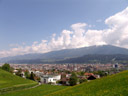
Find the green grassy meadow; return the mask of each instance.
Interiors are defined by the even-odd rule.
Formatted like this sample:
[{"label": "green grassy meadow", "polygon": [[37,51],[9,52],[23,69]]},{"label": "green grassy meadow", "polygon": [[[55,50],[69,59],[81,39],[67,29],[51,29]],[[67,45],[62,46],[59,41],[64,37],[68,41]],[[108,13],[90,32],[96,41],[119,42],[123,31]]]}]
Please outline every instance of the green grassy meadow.
[{"label": "green grassy meadow", "polygon": [[37,85],[37,83],[33,81],[22,78],[18,76],[12,74],[1,69],[0,70],[0,93],[1,93],[9,91],[18,90],[30,87]]},{"label": "green grassy meadow", "polygon": [[59,90],[61,90],[68,87],[64,86],[60,86],[48,85],[43,85],[33,88],[29,88],[36,85],[37,85],[37,83],[33,81],[22,78],[18,76],[12,74],[1,69],[0,70],[0,96],[36,96],[45,95],[55,92]]},{"label": "green grassy meadow", "polygon": [[56,92],[65,88],[68,88],[65,86],[60,86],[52,85],[48,85],[44,84],[44,85],[39,86],[35,88],[24,90],[14,92],[10,92],[5,94],[0,95],[1,96],[43,96]]},{"label": "green grassy meadow", "polygon": [[[71,87],[64,86],[48,85],[44,84],[40,86],[33,88],[27,89],[24,87],[20,89],[22,90],[13,90],[13,91],[1,94],[0,96],[128,96],[128,71],[126,71],[113,75],[105,77],[91,81],[83,83],[82,84]],[[3,88],[17,86],[25,85],[25,84],[29,85],[34,84],[36,83],[33,81],[27,80],[13,75],[5,71],[1,70],[0,71],[0,89]]]},{"label": "green grassy meadow", "polygon": [[113,75],[99,79],[95,80],[85,83],[81,84],[82,85],[77,85],[73,87],[69,88],[66,89],[52,94],[46,95],[49,96],[128,96],[128,71],[124,71],[124,72],[119,73],[115,75]]}]

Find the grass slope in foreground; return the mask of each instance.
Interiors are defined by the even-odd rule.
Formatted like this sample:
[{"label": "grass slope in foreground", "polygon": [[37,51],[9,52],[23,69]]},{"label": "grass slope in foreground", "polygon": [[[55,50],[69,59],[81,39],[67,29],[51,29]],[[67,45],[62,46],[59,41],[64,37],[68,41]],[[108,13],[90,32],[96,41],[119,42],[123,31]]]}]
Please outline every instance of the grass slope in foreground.
[{"label": "grass slope in foreground", "polygon": [[12,92],[5,94],[0,95],[1,96],[41,96],[48,95],[48,94],[56,92],[65,88],[68,88],[66,86],[62,86],[50,85],[44,85],[46,84],[39,86],[35,88],[24,90],[13,92]]},{"label": "grass slope in foreground", "polygon": [[16,76],[12,74],[1,69],[0,70],[0,90],[5,89],[12,87],[17,87],[29,85],[30,86],[32,84],[36,84],[36,82],[22,78],[18,76]]},{"label": "grass slope in foreground", "polygon": [[124,72],[119,73],[115,75],[113,75],[99,79],[85,83],[69,88],[63,90],[52,94],[47,96],[128,96],[128,71],[124,71]]},{"label": "grass slope in foreground", "polygon": [[47,85],[43,85],[39,86],[36,88],[29,89],[25,90],[18,91],[16,92],[12,92],[5,94],[0,95],[1,96],[128,96],[128,71],[124,71],[124,72],[119,73],[115,75],[113,75],[99,79],[85,83],[81,84],[82,85],[77,85],[73,87],[68,87],[68,88],[64,86],[59,86]]}]

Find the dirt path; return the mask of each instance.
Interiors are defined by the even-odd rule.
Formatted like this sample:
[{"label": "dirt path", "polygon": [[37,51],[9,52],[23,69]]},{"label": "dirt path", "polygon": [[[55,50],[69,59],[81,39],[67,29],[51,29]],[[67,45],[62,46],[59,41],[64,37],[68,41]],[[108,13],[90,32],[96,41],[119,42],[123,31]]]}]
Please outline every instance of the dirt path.
[{"label": "dirt path", "polygon": [[28,88],[22,89],[25,90],[35,88],[41,85],[39,84]]},{"label": "dirt path", "polygon": [[[30,89],[35,88],[41,85],[42,84],[36,84],[38,85],[31,86],[27,88],[19,89],[14,90],[16,89],[12,90],[14,87],[11,87],[0,89],[0,94],[4,94],[10,92],[14,92],[22,90],[26,90]],[[18,88],[23,87],[25,86],[21,86]]]}]

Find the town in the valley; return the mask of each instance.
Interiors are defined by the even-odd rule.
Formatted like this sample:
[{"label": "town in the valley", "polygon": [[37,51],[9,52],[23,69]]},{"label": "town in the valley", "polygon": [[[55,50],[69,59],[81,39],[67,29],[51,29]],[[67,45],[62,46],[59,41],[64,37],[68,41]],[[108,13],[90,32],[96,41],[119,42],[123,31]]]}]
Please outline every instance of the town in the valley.
[{"label": "town in the valley", "polygon": [[[121,71],[126,70],[128,67],[127,65],[120,64],[116,63],[117,64],[9,64],[13,70],[12,71],[13,74],[16,75],[20,76],[24,78],[31,79],[36,81],[40,83],[38,84],[46,84],[63,85],[70,85],[70,81],[73,76],[72,72],[73,73],[75,74],[76,82],[77,80],[76,84],[79,84],[83,82],[92,80],[102,78],[102,77],[117,73]],[[5,64],[0,64],[0,66],[3,66]]]}]

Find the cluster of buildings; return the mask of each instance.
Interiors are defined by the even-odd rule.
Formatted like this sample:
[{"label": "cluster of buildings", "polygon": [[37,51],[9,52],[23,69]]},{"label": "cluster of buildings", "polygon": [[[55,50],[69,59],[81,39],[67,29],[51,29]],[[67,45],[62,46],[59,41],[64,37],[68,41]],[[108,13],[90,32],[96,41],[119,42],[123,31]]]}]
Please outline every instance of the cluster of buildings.
[{"label": "cluster of buildings", "polygon": [[38,71],[46,73],[50,71],[48,70],[59,71],[65,71],[63,70],[70,71],[78,71],[91,72],[100,70],[104,71],[114,69],[112,68],[124,69],[125,67],[125,65],[121,64],[11,64],[12,67],[16,69],[21,69],[19,68],[26,70]]},{"label": "cluster of buildings", "polygon": [[80,80],[86,79],[87,80],[92,80],[98,78],[100,78],[100,75],[93,74],[92,72],[100,70],[104,71],[106,70],[110,70],[114,68],[116,69],[120,69],[125,68],[125,65],[119,64],[10,64],[15,70],[14,69],[14,74],[19,70],[17,69],[21,69],[22,71],[22,77],[25,78],[25,73],[26,69],[30,74],[32,72],[37,76],[40,78],[40,82],[42,83],[53,84],[58,84],[58,82],[61,82],[61,84],[68,85],[69,85],[69,80],[72,72],[83,72],[85,73],[81,76],[82,75],[77,75],[77,78]]},{"label": "cluster of buildings", "polygon": [[[43,72],[37,71],[29,71],[29,73],[33,72],[34,74],[40,78],[40,83],[45,84],[54,84],[55,85],[60,84],[65,85],[69,85],[69,81],[71,76],[71,73],[66,73],[64,72],[60,73],[56,74],[58,73],[54,74],[44,74]],[[93,73],[89,73],[85,72],[82,76],[77,74],[77,78],[80,80],[85,80],[83,79],[89,80],[93,80],[101,77],[99,76],[101,75],[94,75]],[[21,75],[21,77],[26,78],[25,75],[25,70],[22,70]],[[13,72],[14,76],[16,73],[17,71],[18,73],[18,71],[16,68]],[[79,82],[78,83],[79,85]]]}]

